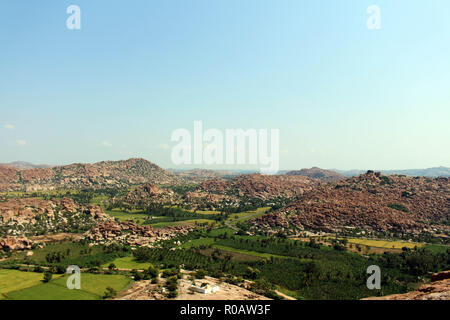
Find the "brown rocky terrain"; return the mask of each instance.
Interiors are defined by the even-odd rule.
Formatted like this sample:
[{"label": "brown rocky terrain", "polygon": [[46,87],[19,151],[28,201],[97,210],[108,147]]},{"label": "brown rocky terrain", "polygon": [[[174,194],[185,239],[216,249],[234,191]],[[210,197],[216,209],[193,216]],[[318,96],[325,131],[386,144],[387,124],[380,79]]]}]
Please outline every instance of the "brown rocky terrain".
[{"label": "brown rocky terrain", "polygon": [[253,220],[253,230],[284,230],[289,233],[294,233],[300,230],[317,230],[334,232],[349,228],[359,227],[364,230],[372,230],[380,232],[389,231],[403,233],[407,232],[418,233],[427,231],[431,233],[449,229],[448,224],[450,217],[450,178],[432,178],[397,176],[382,176],[381,174],[370,171],[366,174],[333,183],[322,184],[297,196],[297,200],[275,212]]},{"label": "brown rocky terrain", "polygon": [[40,219],[43,215],[52,219],[60,212],[66,212],[74,214],[82,212],[94,218],[102,220],[108,220],[109,216],[105,214],[101,208],[97,205],[81,206],[73,200],[69,198],[56,199],[52,200],[44,200],[32,198],[25,198],[21,199],[9,199],[8,201],[0,203],[0,223],[7,224],[16,223],[21,225],[35,222]]},{"label": "brown rocky terrain", "polygon": [[162,185],[167,184],[175,185],[183,183],[182,179],[152,163],[143,159],[130,159],[125,161],[106,161],[93,164],[74,164],[63,166],[57,166],[50,168],[41,168],[20,170],[7,166],[0,166],[0,191],[29,191],[63,189],[102,188],[127,187],[150,182]]},{"label": "brown rocky terrain", "polygon": [[29,250],[31,249],[34,242],[31,240],[25,237],[14,237],[8,236],[5,238],[0,238],[0,250],[5,250],[9,251],[18,250]]},{"label": "brown rocky terrain", "polygon": [[189,183],[193,183],[197,184],[207,180],[216,179],[227,179],[239,175],[239,173],[234,171],[218,170],[194,169],[190,170],[183,170],[171,171],[176,175],[182,178]]},{"label": "brown rocky terrain", "polygon": [[26,198],[24,199],[11,199],[5,202],[0,202],[0,249],[26,249],[31,245],[32,241],[27,238],[33,236],[47,234],[66,233],[75,233],[88,230],[100,223],[113,219],[105,214],[101,208],[95,205],[83,206],[78,204],[71,199],[66,198],[54,200],[50,200],[30,199]]},{"label": "brown rocky terrain", "polygon": [[259,198],[265,200],[278,197],[292,197],[302,194],[306,191],[312,189],[316,182],[306,177],[298,176],[276,175],[251,174],[249,175],[241,175],[230,180],[209,180],[202,183],[199,188],[202,191],[212,193],[232,195],[239,197]]},{"label": "brown rocky terrain", "polygon": [[87,240],[92,243],[97,244],[109,244],[113,243],[126,244],[131,246],[150,247],[156,242],[160,240],[167,240],[181,234],[184,235],[193,230],[193,227],[188,225],[170,226],[163,228],[154,228],[150,226],[143,226],[130,222],[107,221],[94,227],[78,238],[76,240]]},{"label": "brown rocky terrain", "polygon": [[278,198],[291,198],[313,188],[318,182],[308,178],[299,176],[275,175],[249,174],[244,174],[228,180],[220,179],[213,179],[204,181],[198,186],[196,190],[186,192],[183,197],[183,203],[193,207],[215,210],[219,206],[223,205],[236,207],[245,200],[254,199],[260,201],[266,201]]},{"label": "brown rocky terrain", "polygon": [[327,182],[338,181],[347,178],[343,175],[334,171],[321,169],[317,167],[314,167],[309,169],[304,169],[292,171],[287,172],[286,175],[295,175],[304,176],[313,179],[317,179],[321,181]]},{"label": "brown rocky terrain", "polygon": [[387,296],[379,297],[371,297],[362,300],[450,300],[450,271],[446,271],[444,272],[433,275],[431,283],[423,285],[417,290],[403,294],[396,294]]},{"label": "brown rocky terrain", "polygon": [[145,204],[155,203],[164,204],[175,203],[177,198],[175,194],[172,190],[168,189],[163,189],[151,183],[147,183],[137,187],[119,199],[116,199],[125,203],[135,205],[140,203]]},{"label": "brown rocky terrain", "polygon": [[223,203],[227,203],[229,205],[236,205],[241,201],[237,197],[233,196],[214,193],[210,193],[205,191],[195,191],[191,192],[187,192],[183,197],[183,203],[192,207],[196,208],[203,207],[209,210],[216,210],[219,205]]},{"label": "brown rocky terrain", "polygon": [[11,199],[0,204],[0,250],[19,250],[30,249],[33,243],[43,242],[42,237],[52,238],[51,236],[63,235],[65,239],[71,234],[84,233],[78,236],[76,240],[85,239],[92,243],[106,244],[111,243],[119,243],[137,246],[149,246],[156,241],[169,239],[179,234],[185,234],[192,230],[192,226],[171,226],[159,229],[148,226],[142,226],[129,222],[117,222],[103,211],[98,205],[81,206],[71,199],[64,198],[55,200],[25,199]]}]

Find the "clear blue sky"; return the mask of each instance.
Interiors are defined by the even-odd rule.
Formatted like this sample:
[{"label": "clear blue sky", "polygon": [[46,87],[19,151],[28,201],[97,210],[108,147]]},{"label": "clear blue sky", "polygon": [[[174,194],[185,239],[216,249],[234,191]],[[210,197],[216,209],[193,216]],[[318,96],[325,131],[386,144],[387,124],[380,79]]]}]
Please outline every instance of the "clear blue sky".
[{"label": "clear blue sky", "polygon": [[[0,6],[0,162],[19,160],[41,163],[60,164],[144,157],[164,167],[173,167],[170,158],[170,133],[177,128],[192,129],[194,120],[202,120],[206,128],[280,128],[281,169],[291,169],[314,166],[345,169],[390,169],[450,166],[450,2],[446,0],[308,0],[140,0],[122,1],[88,0],[54,1],[1,0]],[[66,8],[73,3],[82,9],[82,30],[72,31],[66,28]],[[368,30],[366,8],[375,3],[381,8],[381,30]]]}]

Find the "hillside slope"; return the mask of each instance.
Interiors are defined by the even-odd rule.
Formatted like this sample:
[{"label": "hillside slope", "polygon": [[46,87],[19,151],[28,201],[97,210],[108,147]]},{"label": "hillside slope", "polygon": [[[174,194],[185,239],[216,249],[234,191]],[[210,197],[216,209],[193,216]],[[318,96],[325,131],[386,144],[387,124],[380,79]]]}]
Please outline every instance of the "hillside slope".
[{"label": "hillside slope", "polygon": [[410,232],[419,233],[426,231],[434,233],[441,229],[447,230],[450,217],[450,178],[437,178],[433,179],[420,177],[391,176],[387,177],[375,172],[369,172],[366,174],[334,183],[323,184],[298,196],[297,200],[275,212],[254,220],[254,229],[265,230],[284,230],[289,233],[301,230],[316,230],[336,232],[355,227],[367,231],[386,232],[386,231],[402,233]]},{"label": "hillside slope", "polygon": [[328,182],[333,181],[337,181],[345,179],[345,176],[341,174],[334,171],[329,170],[325,170],[317,167],[315,167],[308,169],[304,169],[292,171],[287,172],[286,175],[293,175],[304,176],[310,178]]},{"label": "hillside slope", "polygon": [[182,179],[152,163],[144,159],[130,159],[123,161],[107,161],[90,164],[74,164],[49,168],[30,169],[20,170],[5,166],[0,167],[0,191],[28,191],[62,189],[105,188],[126,187],[150,182],[160,184],[178,184],[182,182]]}]

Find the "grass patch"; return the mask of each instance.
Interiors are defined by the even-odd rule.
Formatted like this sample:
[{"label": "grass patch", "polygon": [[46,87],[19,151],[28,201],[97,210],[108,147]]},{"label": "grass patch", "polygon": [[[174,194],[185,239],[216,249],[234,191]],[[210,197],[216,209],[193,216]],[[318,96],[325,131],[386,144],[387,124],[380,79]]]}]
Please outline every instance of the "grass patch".
[{"label": "grass patch", "polygon": [[31,287],[9,293],[7,298],[14,300],[100,300],[105,292],[107,287],[111,287],[118,291],[125,289],[131,281],[131,279],[125,276],[119,275],[111,275],[95,274],[81,273],[81,290],[71,290],[67,288],[66,283],[68,275],[57,278],[48,283],[44,283]]},{"label": "grass patch", "polygon": [[106,210],[105,213],[106,213],[111,216],[111,217],[116,218],[121,222],[130,221],[128,220],[133,220],[134,222],[139,221],[139,224],[141,224],[148,218],[148,214],[145,213],[141,211],[135,210],[130,211],[132,212],[126,212],[115,209],[111,210]]},{"label": "grass patch", "polygon": [[103,268],[108,268],[111,263],[112,263],[119,269],[128,269],[133,270],[131,269],[143,270],[147,269],[150,265],[150,263],[145,263],[137,262],[134,257],[121,257],[123,258],[118,258],[112,261],[102,265]]},{"label": "grass patch", "polygon": [[[296,258],[285,256],[273,254],[251,251],[229,247],[221,245],[214,244],[213,247],[223,251],[233,252],[262,258],[266,259],[270,259],[271,257],[275,258],[286,259],[296,259]],[[308,259],[300,259],[303,261],[308,261]]]},{"label": "grass patch", "polygon": [[6,294],[10,292],[19,290],[23,289],[40,284],[43,277],[42,273],[27,272],[23,272],[16,270],[12,270],[0,269],[0,299],[4,299]]},{"label": "grass patch", "polygon": [[168,226],[172,226],[183,225],[199,223],[200,224],[206,223],[210,224],[214,224],[216,222],[215,221],[207,219],[191,219],[193,220],[188,220],[169,222],[163,222],[150,224],[150,226],[157,228],[163,228]]},{"label": "grass patch", "polygon": [[214,238],[201,238],[192,240],[185,242],[182,246],[182,248],[188,249],[194,247],[204,246],[208,246],[214,244]]},{"label": "grass patch", "polygon": [[450,246],[445,245],[429,244],[430,245],[426,245],[425,248],[428,249],[434,253],[446,253],[448,249],[449,250],[450,250]]},{"label": "grass patch", "polygon": [[349,243],[358,244],[367,246],[372,247],[384,248],[389,249],[401,249],[404,247],[412,249],[413,248],[417,246],[419,248],[424,246],[424,244],[423,243],[419,243],[400,241],[377,240],[372,239],[368,239],[350,238],[351,239],[347,239]]}]

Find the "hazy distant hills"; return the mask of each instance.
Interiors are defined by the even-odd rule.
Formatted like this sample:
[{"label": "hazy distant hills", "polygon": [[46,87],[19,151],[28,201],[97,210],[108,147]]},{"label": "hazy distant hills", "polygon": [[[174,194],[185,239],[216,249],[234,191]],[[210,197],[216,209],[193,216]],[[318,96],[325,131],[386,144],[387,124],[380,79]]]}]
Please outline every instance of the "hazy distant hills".
[{"label": "hazy distant hills", "polygon": [[214,179],[227,179],[243,174],[239,171],[221,170],[194,169],[186,170],[168,169],[167,171],[171,172],[181,178],[190,183],[199,183],[207,180]]},{"label": "hazy distant hills", "polygon": [[310,169],[303,169],[294,171],[290,171],[285,174],[288,175],[296,175],[308,177],[313,179],[317,179],[322,181],[326,181],[328,182],[341,180],[346,178],[345,176],[339,173],[334,171],[321,169],[317,167],[314,167]]},{"label": "hazy distant hills", "polygon": [[12,167],[18,169],[27,169],[44,168],[48,168],[52,167],[51,165],[41,164],[36,165],[28,162],[20,161],[14,161],[16,162],[4,163],[0,163],[0,166],[7,166]]},{"label": "hazy distant hills", "polygon": [[[422,169],[418,169],[396,170],[372,170],[375,171],[379,171],[385,175],[391,175],[396,174],[410,176],[438,177],[450,177],[450,168],[441,166],[439,167],[430,168]],[[366,172],[368,170],[340,170],[334,169],[332,170],[349,177],[357,176]]]}]

